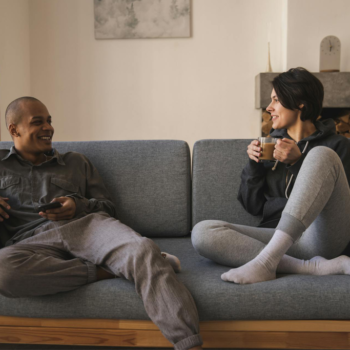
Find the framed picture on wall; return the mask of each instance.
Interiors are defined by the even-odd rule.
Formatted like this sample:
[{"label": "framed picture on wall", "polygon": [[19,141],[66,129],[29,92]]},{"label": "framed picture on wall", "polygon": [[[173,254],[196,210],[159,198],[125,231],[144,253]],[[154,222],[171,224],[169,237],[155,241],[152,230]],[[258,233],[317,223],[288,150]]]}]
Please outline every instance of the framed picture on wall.
[{"label": "framed picture on wall", "polygon": [[95,34],[95,39],[128,39],[151,38],[173,38],[190,37],[190,13],[191,5],[190,0],[94,0],[94,12]]}]

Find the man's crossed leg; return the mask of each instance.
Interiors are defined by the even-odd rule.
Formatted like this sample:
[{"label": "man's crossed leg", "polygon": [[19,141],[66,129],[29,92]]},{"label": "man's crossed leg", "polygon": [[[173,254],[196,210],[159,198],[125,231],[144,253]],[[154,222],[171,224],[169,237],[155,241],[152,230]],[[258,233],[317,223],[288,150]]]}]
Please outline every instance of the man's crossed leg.
[{"label": "man's crossed leg", "polygon": [[202,341],[199,332],[199,321],[196,307],[192,296],[182,283],[178,281],[172,267],[162,255],[157,245],[150,239],[142,237],[130,228],[103,212],[88,215],[59,227],[54,227],[38,234],[12,246],[0,250],[0,293],[9,297],[20,297],[45,295],[72,290],[97,280],[97,265],[117,276],[122,277],[134,282],[136,291],[142,299],[147,313],[152,320],[160,329],[166,338],[174,344],[176,349],[190,349],[201,345]]}]

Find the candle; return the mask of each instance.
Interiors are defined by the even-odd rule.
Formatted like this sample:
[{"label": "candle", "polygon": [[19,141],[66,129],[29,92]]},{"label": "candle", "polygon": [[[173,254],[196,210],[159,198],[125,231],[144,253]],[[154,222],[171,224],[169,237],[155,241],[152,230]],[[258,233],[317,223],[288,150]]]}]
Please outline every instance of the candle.
[{"label": "candle", "polygon": [[268,44],[270,42],[271,38],[271,22],[269,22],[268,25],[268,33],[267,38]]}]

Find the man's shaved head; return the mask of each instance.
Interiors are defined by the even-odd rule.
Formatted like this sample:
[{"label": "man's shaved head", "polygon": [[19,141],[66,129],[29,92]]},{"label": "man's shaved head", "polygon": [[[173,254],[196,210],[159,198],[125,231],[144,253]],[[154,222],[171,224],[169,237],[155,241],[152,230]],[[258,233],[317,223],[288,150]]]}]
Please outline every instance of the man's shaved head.
[{"label": "man's shaved head", "polygon": [[42,102],[35,98],[31,97],[21,97],[10,103],[6,110],[5,118],[8,130],[13,140],[15,149],[23,158],[28,160],[35,164],[44,160],[46,153],[52,153],[52,138],[54,133],[54,129],[52,125],[52,118],[47,108]]},{"label": "man's shaved head", "polygon": [[18,98],[10,103],[7,108],[5,114],[5,118],[7,129],[11,123],[16,125],[20,123],[22,117],[23,111],[23,106],[25,102],[42,102],[37,99],[33,97],[25,96],[26,97],[22,97]]}]

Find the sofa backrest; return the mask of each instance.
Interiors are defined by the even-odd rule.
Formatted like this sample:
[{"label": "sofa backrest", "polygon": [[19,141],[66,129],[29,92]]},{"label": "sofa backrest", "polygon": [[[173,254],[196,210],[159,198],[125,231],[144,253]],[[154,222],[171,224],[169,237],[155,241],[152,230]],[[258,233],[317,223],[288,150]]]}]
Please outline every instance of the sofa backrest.
[{"label": "sofa backrest", "polygon": [[237,196],[240,184],[240,176],[243,168],[248,161],[247,147],[252,140],[245,139],[243,140],[201,140],[196,142],[193,149],[192,192],[192,227],[200,221],[213,219],[226,221],[231,223],[256,226],[259,222],[261,218],[248,214],[237,199]]},{"label": "sofa backrest", "polygon": [[[104,181],[117,208],[117,215],[119,220],[143,235],[151,237],[171,237],[188,235],[191,228],[191,174],[190,151],[187,143],[183,141],[161,140],[152,140],[148,141],[100,141],[78,142],[60,142],[54,143],[54,147],[61,153],[73,151],[86,155],[98,170]],[[0,149],[8,149],[12,146],[12,142],[0,142]]]}]

